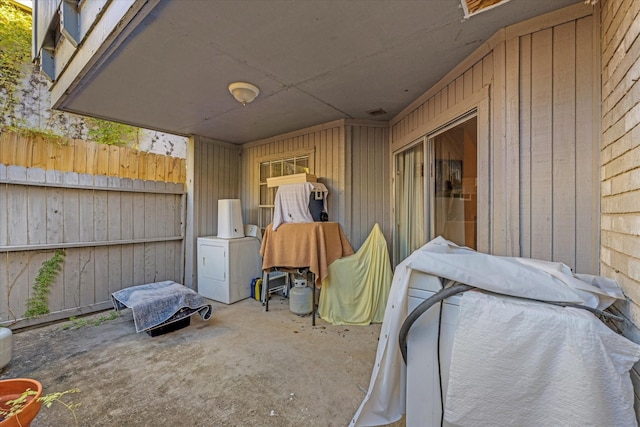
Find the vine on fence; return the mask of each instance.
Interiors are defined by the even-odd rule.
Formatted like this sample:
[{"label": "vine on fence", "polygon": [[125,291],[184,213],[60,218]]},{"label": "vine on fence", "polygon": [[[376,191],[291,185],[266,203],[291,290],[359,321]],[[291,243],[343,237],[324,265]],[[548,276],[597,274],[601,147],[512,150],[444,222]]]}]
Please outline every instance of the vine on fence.
[{"label": "vine on fence", "polygon": [[35,279],[35,282],[33,287],[34,295],[28,298],[26,304],[28,309],[25,313],[25,317],[30,318],[49,313],[48,298],[51,287],[62,267],[65,255],[64,249],[56,249],[53,257],[48,260],[44,261]]}]

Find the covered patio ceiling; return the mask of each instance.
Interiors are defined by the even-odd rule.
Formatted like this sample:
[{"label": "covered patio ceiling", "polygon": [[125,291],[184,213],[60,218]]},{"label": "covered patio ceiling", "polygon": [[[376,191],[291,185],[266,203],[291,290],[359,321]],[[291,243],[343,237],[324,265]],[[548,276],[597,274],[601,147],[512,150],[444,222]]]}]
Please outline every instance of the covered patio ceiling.
[{"label": "covered patio ceiling", "polygon": [[[120,29],[129,33],[116,49],[108,49],[92,69],[86,69],[54,104],[58,109],[182,135],[199,135],[237,145],[340,118],[389,120],[438,81],[451,69],[501,28],[582,1],[578,0],[512,0],[466,19],[460,0],[363,0],[333,1],[321,0],[287,1],[283,0],[251,1],[201,0],[177,1],[160,0],[143,6],[138,17]],[[227,88],[234,81],[252,82],[262,91],[254,102],[244,106],[234,100]]]}]

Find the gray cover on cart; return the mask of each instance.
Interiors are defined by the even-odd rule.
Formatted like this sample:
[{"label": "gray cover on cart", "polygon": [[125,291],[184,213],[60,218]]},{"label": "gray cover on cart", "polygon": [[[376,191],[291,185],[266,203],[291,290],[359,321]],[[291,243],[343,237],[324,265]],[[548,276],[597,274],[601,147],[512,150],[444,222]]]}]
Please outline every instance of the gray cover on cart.
[{"label": "gray cover on cart", "polygon": [[120,310],[126,307],[131,308],[137,333],[142,332],[174,322],[199,313],[204,320],[208,320],[212,313],[212,306],[201,295],[181,284],[171,281],[163,281],[130,287],[112,293],[112,302],[116,310]]}]

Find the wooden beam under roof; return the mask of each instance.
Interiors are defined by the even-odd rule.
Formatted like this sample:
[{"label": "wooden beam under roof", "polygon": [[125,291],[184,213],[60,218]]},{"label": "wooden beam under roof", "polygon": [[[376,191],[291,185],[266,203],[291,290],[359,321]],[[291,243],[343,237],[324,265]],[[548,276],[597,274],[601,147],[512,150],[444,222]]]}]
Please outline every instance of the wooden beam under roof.
[{"label": "wooden beam under roof", "polygon": [[470,16],[490,8],[500,5],[501,3],[505,3],[510,0],[462,0],[463,6],[465,10],[465,15]]}]

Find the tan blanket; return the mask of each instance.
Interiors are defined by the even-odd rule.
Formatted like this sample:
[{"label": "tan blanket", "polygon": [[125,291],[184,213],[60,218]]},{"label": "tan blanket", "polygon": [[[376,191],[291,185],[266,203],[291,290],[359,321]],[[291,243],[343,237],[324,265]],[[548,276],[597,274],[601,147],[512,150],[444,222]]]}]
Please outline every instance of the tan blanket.
[{"label": "tan blanket", "polygon": [[272,231],[272,225],[267,226],[260,250],[263,260],[263,271],[276,267],[285,268],[299,268],[308,267],[315,275],[316,286],[320,287],[323,279],[328,276],[328,266],[337,259],[353,254],[354,252],[339,223],[333,222],[315,222],[311,223],[288,223],[280,225],[276,231]]}]

